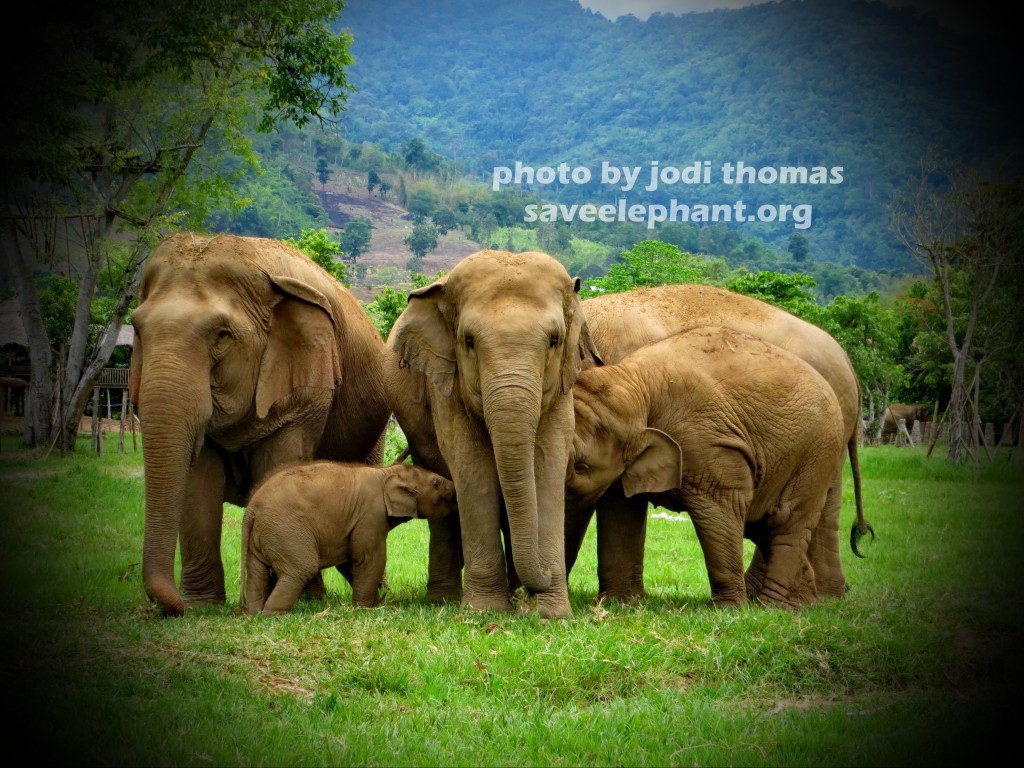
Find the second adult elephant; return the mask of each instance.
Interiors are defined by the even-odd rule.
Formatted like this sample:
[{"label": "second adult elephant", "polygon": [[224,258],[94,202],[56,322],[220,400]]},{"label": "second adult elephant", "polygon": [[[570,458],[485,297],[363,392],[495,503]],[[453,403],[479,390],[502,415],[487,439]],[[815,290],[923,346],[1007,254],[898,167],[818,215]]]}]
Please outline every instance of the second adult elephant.
[{"label": "second adult elephant", "polygon": [[[467,256],[443,279],[410,293],[408,305],[390,333],[387,369],[393,410],[408,440],[414,462],[455,481],[460,513],[430,524],[428,595],[429,600],[458,599],[471,608],[510,610],[510,565],[525,588],[536,594],[539,613],[551,617],[571,617],[564,560],[564,482],[573,431],[572,390],[584,353],[593,354],[577,294],[579,285],[556,259],[539,252],[516,253],[486,250]],[[507,536],[512,546],[509,563],[502,544],[502,515],[507,516]]]},{"label": "second adult elephant", "polygon": [[916,422],[927,423],[931,421],[932,413],[925,405],[915,404],[889,404],[883,413],[883,418],[880,436],[882,442],[895,442],[897,438],[900,420],[904,421],[907,431],[911,433]]},{"label": "second adult elephant", "polygon": [[[843,415],[843,434],[851,464],[857,518],[851,540],[870,529],[863,517],[859,458],[861,396],[858,381],[845,351],[829,333],[777,307],[744,295],[711,286],[683,284],[638,289],[630,292],[588,298],[582,304],[599,357],[584,362],[584,366],[615,363],[639,348],[685,330],[710,326],[721,326],[748,333],[791,352],[809,363],[832,387]],[[643,574],[647,502],[643,497],[625,498],[619,485],[614,483],[597,502],[598,580],[601,594],[624,599],[646,595]],[[818,596],[840,596],[846,593],[846,581],[840,558],[839,532],[843,467],[839,465],[834,482],[835,489],[812,536],[808,555],[815,571]],[[574,506],[566,509],[566,567],[571,571],[595,508]],[[765,571],[764,555],[758,548],[747,571],[749,590],[756,593]]]}]

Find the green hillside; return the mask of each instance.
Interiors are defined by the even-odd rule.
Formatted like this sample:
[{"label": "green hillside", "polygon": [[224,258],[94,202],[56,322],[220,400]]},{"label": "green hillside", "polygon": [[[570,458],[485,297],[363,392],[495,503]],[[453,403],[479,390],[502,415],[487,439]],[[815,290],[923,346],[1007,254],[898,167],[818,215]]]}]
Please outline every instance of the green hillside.
[{"label": "green hillside", "polygon": [[[929,146],[937,144],[991,176],[1017,175],[1023,167],[1016,137],[1021,88],[1007,76],[1009,51],[956,33],[910,11],[859,0],[786,0],[729,11],[610,21],[570,0],[431,0],[349,0],[339,25],[353,33],[352,93],[343,120],[342,136],[351,141],[374,141],[391,151],[412,136],[422,136],[428,147],[489,184],[497,167],[564,168],[551,183],[524,172],[505,188],[536,192],[552,202],[610,204],[643,205],[687,207],[692,221],[711,223],[713,211],[743,232],[783,249],[795,230],[809,238],[812,258],[874,269],[914,267],[889,232],[886,204]],[[640,169],[633,189],[602,182],[602,165]],[[742,183],[723,183],[723,165],[747,166]],[[699,163],[710,183],[685,183],[683,172]],[[649,190],[653,163],[667,170],[666,181]],[[739,214],[754,220],[736,223]]]}]

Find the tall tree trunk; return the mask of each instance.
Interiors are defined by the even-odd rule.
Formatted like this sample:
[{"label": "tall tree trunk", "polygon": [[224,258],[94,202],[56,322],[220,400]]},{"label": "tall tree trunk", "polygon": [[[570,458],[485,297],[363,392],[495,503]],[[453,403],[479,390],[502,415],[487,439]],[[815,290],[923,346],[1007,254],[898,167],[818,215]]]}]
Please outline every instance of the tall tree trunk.
[{"label": "tall tree trunk", "polygon": [[46,446],[51,438],[51,412],[54,406],[54,393],[51,369],[53,358],[44,320],[41,313],[37,289],[32,277],[31,261],[26,251],[28,242],[14,225],[3,228],[1,243],[4,253],[9,254],[13,267],[11,271],[17,291],[23,325],[27,338],[31,370],[29,386],[26,395],[23,443],[29,447]]}]

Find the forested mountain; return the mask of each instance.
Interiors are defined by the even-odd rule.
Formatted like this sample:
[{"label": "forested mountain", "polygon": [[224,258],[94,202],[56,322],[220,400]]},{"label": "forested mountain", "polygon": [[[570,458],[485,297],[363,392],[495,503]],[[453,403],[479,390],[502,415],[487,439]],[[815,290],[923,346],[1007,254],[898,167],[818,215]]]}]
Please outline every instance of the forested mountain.
[{"label": "forested mountain", "polygon": [[[762,204],[811,206],[814,213],[797,228],[793,210],[787,222],[733,224],[783,250],[794,230],[809,238],[812,258],[873,268],[916,267],[890,233],[887,209],[892,193],[931,146],[939,146],[993,178],[1017,175],[1023,170],[1017,137],[1022,86],[1008,77],[1011,50],[960,34],[914,12],[862,0],[792,0],[682,16],[656,14],[644,23],[631,16],[612,22],[570,0],[349,0],[338,25],[353,34],[350,96],[341,131],[348,141],[374,141],[391,150],[417,135],[433,150],[489,183],[495,166],[584,167],[591,173],[590,183],[510,184],[558,202],[719,204],[733,208],[740,200],[751,218]],[[681,170],[706,161],[711,183],[665,183],[648,192],[652,161]],[[627,192],[601,181],[601,163],[642,168],[635,187]],[[726,184],[721,180],[725,162],[763,170],[752,182]],[[808,180],[785,184],[777,174],[782,167],[807,168]]]}]

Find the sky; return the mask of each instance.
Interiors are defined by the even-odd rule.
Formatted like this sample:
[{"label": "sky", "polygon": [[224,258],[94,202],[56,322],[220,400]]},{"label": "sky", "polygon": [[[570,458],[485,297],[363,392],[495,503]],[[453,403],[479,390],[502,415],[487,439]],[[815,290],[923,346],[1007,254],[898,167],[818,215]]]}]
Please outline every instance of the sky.
[{"label": "sky", "polygon": [[[632,14],[643,21],[655,12],[680,14],[691,12],[701,12],[726,8],[733,9],[772,0],[578,0],[582,6],[598,12],[610,19],[627,14]],[[895,7],[911,5],[925,12],[932,12],[940,22],[961,31],[972,33],[982,31],[984,24],[992,24],[993,29],[998,28],[998,19],[1002,18],[1007,25],[1003,11],[994,19],[989,0],[977,0],[967,3],[962,0],[880,0]]]}]

